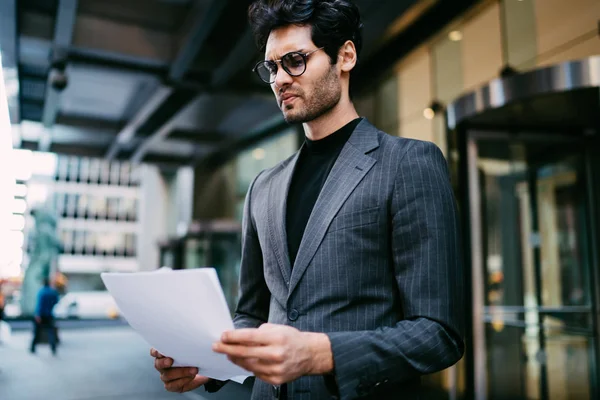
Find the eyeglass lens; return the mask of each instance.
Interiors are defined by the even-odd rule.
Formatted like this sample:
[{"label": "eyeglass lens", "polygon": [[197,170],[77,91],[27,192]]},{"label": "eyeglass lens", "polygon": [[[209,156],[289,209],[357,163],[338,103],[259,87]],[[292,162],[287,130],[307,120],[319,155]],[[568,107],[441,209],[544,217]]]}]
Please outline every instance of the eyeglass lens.
[{"label": "eyeglass lens", "polygon": [[[304,56],[299,53],[288,53],[282,57],[281,62],[283,68],[290,76],[299,76],[305,72],[306,65]],[[260,78],[267,83],[273,83],[276,79],[278,64],[274,61],[265,61],[257,66],[256,70]]]}]

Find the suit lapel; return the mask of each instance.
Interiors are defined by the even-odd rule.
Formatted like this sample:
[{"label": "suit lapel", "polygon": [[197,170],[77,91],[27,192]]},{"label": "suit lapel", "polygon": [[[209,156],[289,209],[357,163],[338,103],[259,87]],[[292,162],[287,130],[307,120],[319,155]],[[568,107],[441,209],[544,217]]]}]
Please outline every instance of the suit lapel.
[{"label": "suit lapel", "polygon": [[322,241],[331,222],[348,197],[377,161],[366,153],[379,146],[376,129],[364,119],[357,127],[338,157],[318,197],[308,221],[291,275],[289,294],[291,294],[303,275]]},{"label": "suit lapel", "polygon": [[287,241],[286,222],[287,198],[293,174],[298,158],[300,152],[298,151],[295,155],[270,182],[269,189],[269,199],[268,222],[270,237],[284,281],[286,285],[290,282],[291,268]]}]

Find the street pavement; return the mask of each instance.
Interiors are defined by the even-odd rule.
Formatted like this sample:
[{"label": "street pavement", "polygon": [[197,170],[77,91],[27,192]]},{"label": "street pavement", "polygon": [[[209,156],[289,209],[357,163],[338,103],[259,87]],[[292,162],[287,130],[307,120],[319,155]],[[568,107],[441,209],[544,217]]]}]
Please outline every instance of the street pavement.
[{"label": "street pavement", "polygon": [[45,344],[39,344],[35,355],[29,352],[31,332],[19,330],[14,332],[9,343],[0,344],[0,400],[201,400],[205,399],[224,400],[228,399],[243,400],[249,398],[249,382],[244,386],[232,382],[228,384],[216,394],[207,394],[202,387],[191,393],[179,394],[166,392],[150,357],[148,344],[129,327],[122,326],[79,329],[61,329],[60,336],[61,343],[59,347],[57,356],[52,356],[49,346]]}]

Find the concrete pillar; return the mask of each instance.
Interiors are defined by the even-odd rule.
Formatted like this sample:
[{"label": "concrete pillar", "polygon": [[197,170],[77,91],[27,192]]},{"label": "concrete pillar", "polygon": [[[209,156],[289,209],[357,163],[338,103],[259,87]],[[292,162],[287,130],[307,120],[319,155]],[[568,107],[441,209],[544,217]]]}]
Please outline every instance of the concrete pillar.
[{"label": "concrete pillar", "polygon": [[152,270],[159,267],[159,258],[160,254],[158,242],[169,237],[184,235],[192,220],[193,212],[194,186],[194,172],[192,168],[188,167],[179,168],[175,173],[164,173],[157,167],[153,165],[141,165],[140,170],[142,184],[139,207],[140,233],[138,237],[138,261],[140,270]]},{"label": "concrete pillar", "polygon": [[194,170],[190,167],[180,167],[175,174],[167,175],[163,175],[168,188],[167,234],[170,236],[180,236],[185,234],[189,225],[192,221],[194,194]]},{"label": "concrete pillar", "polygon": [[158,241],[166,236],[167,232],[168,190],[167,182],[164,180],[159,168],[153,165],[141,165],[139,170],[141,181],[138,216],[140,223],[137,245],[137,255],[140,271],[147,270],[155,270],[159,265],[159,254]]}]

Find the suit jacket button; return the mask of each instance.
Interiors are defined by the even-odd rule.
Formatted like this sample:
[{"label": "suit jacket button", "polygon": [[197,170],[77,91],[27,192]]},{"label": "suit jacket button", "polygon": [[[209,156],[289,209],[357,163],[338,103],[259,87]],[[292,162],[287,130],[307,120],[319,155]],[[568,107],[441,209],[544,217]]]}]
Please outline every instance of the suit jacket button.
[{"label": "suit jacket button", "polygon": [[288,315],[288,319],[291,321],[295,321],[298,319],[299,315],[299,314],[298,310],[294,309],[293,309],[289,311]]}]

